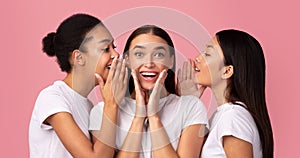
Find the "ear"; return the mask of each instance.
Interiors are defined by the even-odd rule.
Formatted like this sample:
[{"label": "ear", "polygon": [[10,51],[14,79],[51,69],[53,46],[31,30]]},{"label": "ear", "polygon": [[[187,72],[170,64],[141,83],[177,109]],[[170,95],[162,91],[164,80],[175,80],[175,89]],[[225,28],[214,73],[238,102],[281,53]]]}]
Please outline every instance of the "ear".
[{"label": "ear", "polygon": [[234,71],[233,66],[231,65],[227,66],[224,66],[223,70],[221,71],[223,71],[222,78],[223,79],[228,79],[233,75]]},{"label": "ear", "polygon": [[74,50],[72,53],[72,63],[75,65],[79,65],[83,66],[85,63],[85,59],[81,51],[77,50]]}]

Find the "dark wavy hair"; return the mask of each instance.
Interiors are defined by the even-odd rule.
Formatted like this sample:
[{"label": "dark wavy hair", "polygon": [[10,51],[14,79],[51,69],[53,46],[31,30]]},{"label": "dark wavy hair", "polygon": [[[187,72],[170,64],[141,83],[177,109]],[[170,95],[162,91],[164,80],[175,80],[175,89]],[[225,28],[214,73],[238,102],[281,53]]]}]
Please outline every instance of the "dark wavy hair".
[{"label": "dark wavy hair", "polygon": [[61,69],[61,71],[69,73],[71,71],[72,67],[69,60],[73,51],[76,49],[79,49],[87,33],[97,25],[103,25],[101,21],[95,17],[85,14],[74,14],[63,21],[59,26],[55,32],[48,33],[47,36],[44,37],[42,41],[43,46],[42,50],[49,56],[55,56],[57,57],[57,61]]},{"label": "dark wavy hair", "polygon": [[227,101],[234,103],[240,101],[246,104],[245,108],[248,110],[254,119],[259,132],[261,143],[263,157],[269,158],[273,157],[274,149],[274,145],[273,134],[270,119],[268,113],[266,102],[265,89],[265,85],[266,67],[264,55],[262,48],[258,41],[253,37],[247,33],[242,31],[234,30],[224,30],[217,33],[216,32],[216,36],[223,52],[224,56],[224,62],[225,66],[232,65],[234,69],[233,75],[229,78],[226,92],[226,97]]},{"label": "dark wavy hair", "polygon": [[[174,45],[172,41],[172,40],[167,32],[161,28],[154,25],[144,25],[134,30],[127,40],[123,53],[125,55],[129,55],[129,48],[133,39],[138,36],[142,34],[151,34],[159,37],[166,41],[170,48],[170,55],[174,55],[174,67],[173,65],[172,69],[168,69],[167,73],[168,73],[167,77],[164,82],[166,90],[170,93],[172,94],[176,94],[177,96],[175,77],[175,68],[176,62]],[[134,90],[134,84],[132,76],[129,79],[129,93],[131,94]]]}]

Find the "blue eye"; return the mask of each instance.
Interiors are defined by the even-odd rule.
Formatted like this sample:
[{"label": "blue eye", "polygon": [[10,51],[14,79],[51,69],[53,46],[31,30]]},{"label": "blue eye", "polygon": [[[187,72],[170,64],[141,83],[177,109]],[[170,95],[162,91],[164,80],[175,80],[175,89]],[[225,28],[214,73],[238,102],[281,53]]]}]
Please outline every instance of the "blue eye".
[{"label": "blue eye", "polygon": [[161,58],[165,57],[165,54],[160,52],[157,53],[156,54],[155,52],[154,57]]},{"label": "blue eye", "polygon": [[134,55],[138,57],[140,57],[144,56],[144,53],[142,52],[135,52]]}]

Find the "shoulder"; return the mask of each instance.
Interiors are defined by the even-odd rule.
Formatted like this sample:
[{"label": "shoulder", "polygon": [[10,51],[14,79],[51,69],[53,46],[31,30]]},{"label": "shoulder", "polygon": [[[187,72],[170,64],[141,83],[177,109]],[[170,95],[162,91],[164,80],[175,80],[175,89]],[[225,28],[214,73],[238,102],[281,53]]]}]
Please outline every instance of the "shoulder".
[{"label": "shoulder", "polygon": [[197,110],[197,109],[202,111],[206,111],[206,108],[204,104],[198,97],[193,96],[189,95],[191,96],[181,96],[179,100],[180,103],[182,107],[183,108],[187,110],[189,109],[190,110]]},{"label": "shoulder", "polygon": [[257,128],[253,118],[246,108],[239,105],[233,104],[228,104],[223,107],[219,107],[217,112],[219,116],[219,119],[214,121],[217,121],[217,126],[220,136],[220,137],[225,136],[231,135],[233,136],[249,142],[252,143],[254,138],[257,134]]},{"label": "shoulder", "polygon": [[49,95],[52,96],[50,95],[57,96],[62,96],[64,94],[63,87],[67,86],[65,85],[64,84],[62,81],[56,81],[51,85],[50,85],[42,90],[40,91],[42,92],[40,92],[38,97],[46,97],[44,96],[48,97]]},{"label": "shoulder", "polygon": [[222,107],[218,107],[218,112],[220,116],[221,114],[222,120],[234,123],[238,125],[241,124],[250,124],[254,121],[250,113],[246,108],[239,105],[233,104],[225,104],[227,105],[222,105]]}]

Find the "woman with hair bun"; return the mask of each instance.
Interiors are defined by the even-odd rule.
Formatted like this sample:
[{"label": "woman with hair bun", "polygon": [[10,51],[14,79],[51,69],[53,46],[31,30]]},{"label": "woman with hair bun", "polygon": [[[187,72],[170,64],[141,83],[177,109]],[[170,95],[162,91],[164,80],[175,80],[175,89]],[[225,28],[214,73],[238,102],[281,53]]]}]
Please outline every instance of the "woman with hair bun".
[{"label": "woman with hair bun", "polygon": [[[64,79],[56,81],[51,85],[41,91],[36,101],[32,114],[29,130],[29,136],[30,158],[40,158],[44,157],[51,158],[60,158],[83,157],[93,158],[100,157],[113,157],[115,138],[113,124],[107,124],[113,128],[108,128],[109,131],[103,131],[101,134],[108,138],[111,144],[105,144],[99,141],[95,137],[90,135],[88,128],[90,111],[93,106],[91,102],[87,97],[94,87],[99,84],[105,108],[104,111],[105,117],[104,121],[116,123],[117,119],[118,106],[117,99],[123,97],[122,89],[126,89],[127,82],[121,82],[127,79],[127,72],[125,66],[125,62],[118,59],[118,53],[114,50],[113,37],[100,20],[92,16],[85,14],[75,14],[63,21],[55,32],[49,33],[43,40],[43,51],[49,56],[55,56],[60,67],[61,71],[68,73]],[[119,96],[115,95],[117,91]]]}]

